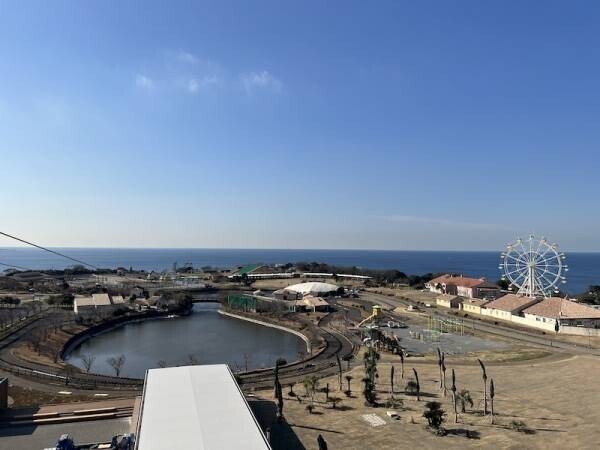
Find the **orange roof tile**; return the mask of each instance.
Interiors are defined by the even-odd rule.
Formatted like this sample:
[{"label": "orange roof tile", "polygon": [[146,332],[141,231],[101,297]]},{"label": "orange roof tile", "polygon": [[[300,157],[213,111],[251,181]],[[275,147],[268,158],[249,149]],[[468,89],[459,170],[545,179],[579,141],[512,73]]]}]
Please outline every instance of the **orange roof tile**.
[{"label": "orange roof tile", "polygon": [[548,318],[570,318],[574,319],[593,318],[600,318],[600,311],[591,307],[565,299],[555,297],[551,297],[543,300],[536,304],[527,308],[522,312]]}]

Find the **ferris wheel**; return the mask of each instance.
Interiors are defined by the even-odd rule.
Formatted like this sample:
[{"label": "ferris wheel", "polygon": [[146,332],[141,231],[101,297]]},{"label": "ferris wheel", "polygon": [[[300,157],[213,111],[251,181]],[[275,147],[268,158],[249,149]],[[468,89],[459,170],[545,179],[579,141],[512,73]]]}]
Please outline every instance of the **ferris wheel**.
[{"label": "ferris wheel", "polygon": [[505,250],[501,255],[501,262],[499,269],[503,271],[502,279],[508,281],[510,289],[516,289],[517,293],[531,297],[541,296],[546,297],[559,292],[558,286],[567,282],[564,273],[568,271],[568,267],[564,262],[566,256],[558,250],[558,245],[550,243],[544,238],[538,238],[531,235],[526,239],[518,239],[513,243],[507,245]]}]

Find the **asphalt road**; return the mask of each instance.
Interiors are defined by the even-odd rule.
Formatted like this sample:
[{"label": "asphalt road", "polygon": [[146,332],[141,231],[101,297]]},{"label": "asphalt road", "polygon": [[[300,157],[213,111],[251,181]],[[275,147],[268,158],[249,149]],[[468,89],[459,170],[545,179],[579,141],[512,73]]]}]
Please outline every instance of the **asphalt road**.
[{"label": "asphalt road", "polygon": [[53,447],[61,434],[68,433],[74,438],[76,444],[109,441],[115,434],[128,433],[130,429],[131,418],[123,418],[121,419],[116,419],[36,426],[22,426],[4,427],[0,428],[0,450],[40,450]]}]

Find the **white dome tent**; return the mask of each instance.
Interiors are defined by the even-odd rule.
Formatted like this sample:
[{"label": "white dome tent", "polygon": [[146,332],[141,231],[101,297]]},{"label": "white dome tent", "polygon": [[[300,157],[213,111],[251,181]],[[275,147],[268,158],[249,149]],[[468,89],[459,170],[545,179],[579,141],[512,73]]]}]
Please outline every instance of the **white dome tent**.
[{"label": "white dome tent", "polygon": [[341,288],[338,286],[330,283],[316,282],[306,282],[289,286],[285,288],[285,290],[295,292],[304,295],[312,295],[316,297],[333,294],[337,292]]}]

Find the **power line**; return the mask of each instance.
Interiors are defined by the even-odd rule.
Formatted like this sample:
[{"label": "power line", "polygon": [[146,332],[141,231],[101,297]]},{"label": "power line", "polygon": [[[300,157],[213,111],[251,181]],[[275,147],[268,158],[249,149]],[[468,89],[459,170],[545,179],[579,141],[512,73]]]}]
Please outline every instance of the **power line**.
[{"label": "power line", "polygon": [[32,271],[32,269],[26,268],[19,266],[10,264],[2,263],[0,261],[0,266],[3,266],[17,269],[22,270],[28,271]]},{"label": "power line", "polygon": [[61,253],[41,246],[25,240],[8,234],[0,231],[0,235],[3,235],[7,237],[29,245],[65,258],[70,260],[93,268],[97,270],[100,269],[93,265],[77,259],[71,257]]}]

